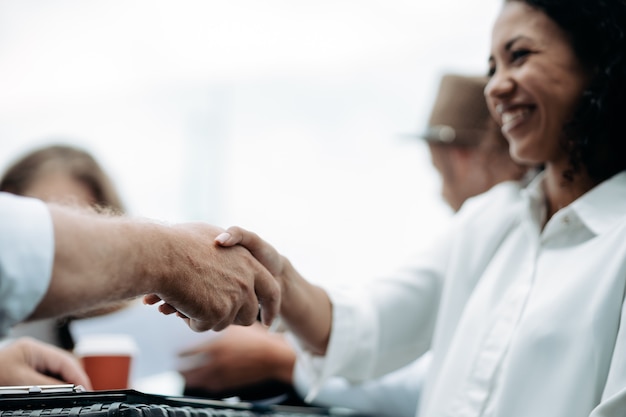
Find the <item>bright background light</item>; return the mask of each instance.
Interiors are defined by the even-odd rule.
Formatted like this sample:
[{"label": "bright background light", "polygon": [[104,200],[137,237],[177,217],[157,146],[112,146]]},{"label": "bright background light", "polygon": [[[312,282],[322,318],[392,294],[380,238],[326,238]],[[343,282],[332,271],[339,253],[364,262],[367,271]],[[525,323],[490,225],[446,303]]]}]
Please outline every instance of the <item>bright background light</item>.
[{"label": "bright background light", "polygon": [[431,236],[447,221],[450,212],[439,200],[439,184],[423,144],[399,136],[424,128],[440,74],[448,71],[473,74],[486,72],[489,32],[501,0],[342,0],[176,0],[0,0],[0,169],[34,146],[60,141],[78,144],[93,152],[111,174],[132,214],[174,222],[200,220],[224,226],[235,224],[254,230],[292,259],[304,275],[318,281],[365,279],[392,268]]}]

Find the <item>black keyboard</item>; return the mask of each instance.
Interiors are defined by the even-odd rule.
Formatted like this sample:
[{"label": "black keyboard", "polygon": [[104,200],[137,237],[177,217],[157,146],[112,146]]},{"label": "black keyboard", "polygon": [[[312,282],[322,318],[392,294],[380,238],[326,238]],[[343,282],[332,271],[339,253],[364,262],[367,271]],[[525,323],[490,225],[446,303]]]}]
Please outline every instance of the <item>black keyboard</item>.
[{"label": "black keyboard", "polygon": [[0,417],[332,417],[336,416],[367,417],[349,410],[277,405],[260,405],[252,403],[234,403],[191,397],[176,397],[147,394],[132,390],[97,391],[93,392],[77,391],[73,387],[69,391],[49,389],[43,391],[35,387],[12,387],[20,389],[0,388]]}]

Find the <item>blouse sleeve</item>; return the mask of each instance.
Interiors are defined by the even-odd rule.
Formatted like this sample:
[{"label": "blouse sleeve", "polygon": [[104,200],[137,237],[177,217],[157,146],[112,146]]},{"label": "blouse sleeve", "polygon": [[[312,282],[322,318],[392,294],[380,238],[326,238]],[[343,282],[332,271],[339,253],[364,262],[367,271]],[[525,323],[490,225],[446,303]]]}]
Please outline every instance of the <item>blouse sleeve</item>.
[{"label": "blouse sleeve", "polygon": [[[334,377],[329,379],[321,388],[313,403],[314,406],[335,407],[343,407],[369,415],[383,417],[415,417],[423,384],[431,359],[431,352],[428,352],[414,362],[400,369],[373,380],[353,385],[343,378]],[[304,397],[308,391],[309,385],[305,375],[298,365],[294,368],[293,381],[296,391]]]},{"label": "blouse sleeve", "polygon": [[591,412],[590,417],[619,417],[623,416],[626,409],[626,309],[623,303],[619,327],[610,364],[607,380],[603,390],[600,404]]},{"label": "blouse sleeve", "polygon": [[310,401],[317,396],[318,391],[331,376],[340,376],[351,382],[356,383],[378,377],[413,361],[430,348],[442,289],[442,283],[449,255],[449,234],[445,234],[415,258],[413,263],[387,278],[372,281],[360,288],[354,286],[349,290],[339,288],[327,289],[333,305],[332,330],[325,357],[315,356],[296,345],[298,364],[305,373],[310,384],[310,390],[306,399]]},{"label": "blouse sleeve", "polygon": [[354,384],[375,378],[408,364],[438,343],[443,345],[454,328],[466,302],[502,236],[517,220],[514,214],[510,214],[510,206],[519,200],[520,184],[511,182],[493,187],[491,191],[467,201],[439,237],[414,256],[408,266],[385,279],[379,279],[349,290],[327,289],[332,302],[332,324],[330,338],[325,357],[318,357],[297,346],[299,365],[308,375],[311,386],[307,399],[312,400],[322,385],[332,376],[340,376]]},{"label": "blouse sleeve", "polygon": [[23,320],[30,315],[42,298],[48,287],[51,277],[54,254],[54,238],[52,221],[48,209],[44,203],[35,199],[15,196],[7,193],[0,193],[0,336],[6,334],[10,327]]}]

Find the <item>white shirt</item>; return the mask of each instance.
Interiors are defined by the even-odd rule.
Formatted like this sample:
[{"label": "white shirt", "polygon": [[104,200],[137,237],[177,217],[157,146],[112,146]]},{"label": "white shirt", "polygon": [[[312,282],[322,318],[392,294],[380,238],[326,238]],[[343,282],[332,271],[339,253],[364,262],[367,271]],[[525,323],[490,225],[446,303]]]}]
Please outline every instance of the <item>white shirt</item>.
[{"label": "white shirt", "polygon": [[303,356],[300,360],[317,380],[317,386],[334,374],[358,381],[374,377],[405,364],[432,346],[433,357],[418,415],[425,417],[454,416],[561,417],[626,415],[626,320],[622,320],[626,273],[626,171],[599,185],[554,215],[543,228],[545,209],[541,175],[524,190],[514,183],[500,184],[485,194],[467,202],[455,218],[450,231],[416,259],[412,267],[389,279],[373,282],[361,291],[331,292],[333,307],[333,326],[327,354],[324,358]]},{"label": "white shirt", "polygon": [[0,192],[0,336],[4,336],[11,327],[29,316],[43,297],[47,289],[51,278],[54,255],[54,239],[52,221],[46,205],[38,200]]},{"label": "white shirt", "polygon": [[[316,395],[313,405],[327,407],[343,407],[376,417],[415,417],[422,387],[432,356],[431,352],[427,352],[415,361],[408,365],[375,379],[356,384],[352,384],[344,378],[334,377],[327,380]],[[306,396],[311,384],[308,380],[306,371],[297,362],[293,374],[293,383],[296,390],[302,397]]]}]

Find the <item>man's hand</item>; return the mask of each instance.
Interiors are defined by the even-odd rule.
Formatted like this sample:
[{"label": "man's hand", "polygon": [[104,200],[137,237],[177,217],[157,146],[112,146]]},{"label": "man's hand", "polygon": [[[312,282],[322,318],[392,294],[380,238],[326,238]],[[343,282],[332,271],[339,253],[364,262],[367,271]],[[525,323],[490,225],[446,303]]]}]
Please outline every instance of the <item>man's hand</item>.
[{"label": "man's hand", "polygon": [[55,347],[30,338],[21,338],[0,349],[0,386],[21,385],[45,385],[67,383],[81,385],[87,389],[91,389],[91,384],[88,377],[80,365],[77,359],[65,351]]},{"label": "man's hand", "polygon": [[170,225],[139,219],[107,216],[57,205],[49,204],[54,229],[55,249],[52,277],[45,295],[29,319],[34,319],[75,314],[108,306],[112,303],[148,294],[144,301],[149,304],[164,302],[158,309],[165,314],[178,313],[194,331],[221,330],[231,324],[251,325],[256,319],[260,305],[265,324],[271,322],[278,313],[281,304],[281,292],[278,283],[267,270],[248,250],[241,246],[222,248],[213,241],[224,230],[204,223],[189,223]]},{"label": "man's hand", "polygon": [[[146,304],[154,304],[162,300],[165,303],[159,306],[159,310],[165,314],[178,313],[194,331],[202,331],[211,329],[219,331],[231,324],[249,325],[255,322],[261,305],[264,323],[270,323],[279,311],[281,295],[279,285],[269,272],[244,247],[221,248],[213,240],[223,230],[206,224],[195,223],[175,226],[171,227],[173,234],[168,251],[168,275],[158,283],[160,290],[143,298]],[[153,272],[162,275],[160,271]]]}]

